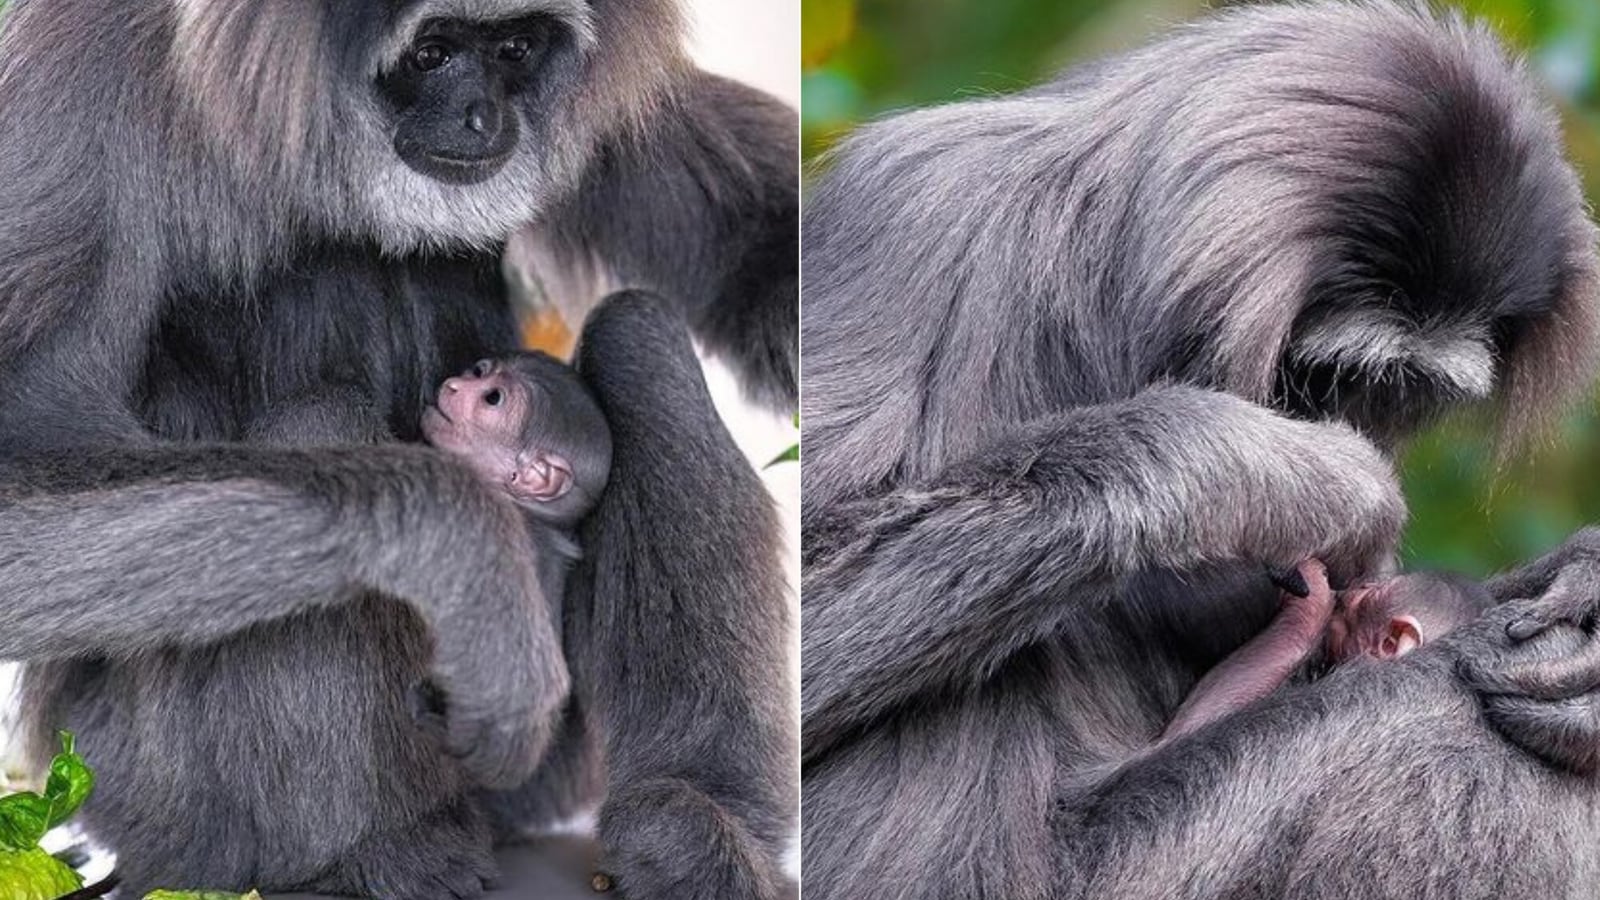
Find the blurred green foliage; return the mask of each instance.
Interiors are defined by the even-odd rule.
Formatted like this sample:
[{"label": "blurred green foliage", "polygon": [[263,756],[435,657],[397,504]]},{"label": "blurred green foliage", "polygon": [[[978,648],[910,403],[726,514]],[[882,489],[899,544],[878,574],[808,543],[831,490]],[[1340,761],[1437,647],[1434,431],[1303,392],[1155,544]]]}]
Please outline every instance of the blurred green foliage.
[{"label": "blurred green foliage", "polygon": [[[803,0],[804,80],[802,115],[805,155],[811,161],[856,124],[895,109],[1015,90],[1043,79],[1066,65],[1138,44],[1172,24],[1204,13],[1205,0]],[[1484,415],[1466,415],[1440,425],[1413,442],[1403,457],[1403,477],[1413,516],[1404,547],[1408,565],[1481,573],[1509,566],[1551,548],[1576,528],[1600,519],[1600,405],[1592,398],[1570,414],[1544,443],[1507,466],[1496,464],[1493,425]],[[1566,119],[1569,151],[1593,198],[1600,197],[1600,0],[1460,0],[1456,5],[1494,25],[1548,81]]]}]

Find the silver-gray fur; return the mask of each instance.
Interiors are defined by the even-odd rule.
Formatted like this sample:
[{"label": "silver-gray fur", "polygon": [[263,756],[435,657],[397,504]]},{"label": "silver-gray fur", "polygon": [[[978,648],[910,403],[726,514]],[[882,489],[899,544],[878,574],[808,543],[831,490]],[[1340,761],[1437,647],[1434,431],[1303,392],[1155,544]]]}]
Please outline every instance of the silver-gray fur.
[{"label": "silver-gray fur", "polygon": [[1511,441],[1533,431],[1592,377],[1600,319],[1595,237],[1554,116],[1528,75],[1483,28],[1393,2],[1318,2],[1231,10],[1028,92],[901,114],[860,130],[829,159],[807,201],[803,238],[805,297],[804,863],[808,896],[891,898],[1586,896],[1598,872],[1594,773],[1599,644],[1561,622],[1590,622],[1600,590],[1575,598],[1551,588],[1561,565],[1592,567],[1594,539],[1583,539],[1497,596],[1533,598],[1523,632],[1491,616],[1399,666],[1356,666],[1157,749],[1152,742],[1199,677],[1267,623],[1278,597],[1262,570],[1323,556],[1340,582],[1388,567],[1405,510],[1385,452],[1443,411],[1486,399],[1499,403]]},{"label": "silver-gray fur", "polygon": [[[85,822],[118,852],[126,891],[156,884],[308,890],[399,898],[475,897],[491,877],[490,840],[600,802],[621,885],[629,897],[697,895],[655,862],[690,869],[707,884],[776,885],[775,821],[790,819],[778,561],[744,552],[766,544],[771,517],[748,466],[728,442],[696,378],[683,321],[739,344],[779,350],[739,370],[774,405],[794,402],[795,120],[762,95],[692,69],[672,0],[68,0],[9,8],[0,33],[0,657],[30,663],[24,682],[28,727],[38,739],[64,726],[101,773]],[[632,599],[571,593],[538,569],[520,511],[464,468],[418,442],[422,406],[445,377],[518,342],[499,257],[515,226],[531,221],[582,236],[591,218],[675,223],[671,238],[615,234],[589,250],[669,297],[618,300],[584,372],[611,417],[649,417],[661,427],[630,431],[616,458],[669,460],[709,497],[672,494],[672,485],[613,482],[585,566],[624,566],[695,614],[665,648],[648,632],[574,640],[565,617]],[[402,162],[396,133],[415,106],[393,79],[420,72],[394,55],[416,36],[452,35],[483,69],[520,66],[502,54],[504,18],[550,37],[522,68],[445,70],[511,107],[513,151],[448,184]],[[719,841],[662,840],[636,786],[670,778],[721,829]],[[705,718],[679,719],[699,768],[679,764],[683,748],[619,717],[618,691],[698,704]],[[609,395],[598,379],[655,365],[669,397],[648,385]],[[714,671],[719,699],[684,695],[672,673]],[[575,685],[571,672],[617,672],[587,659],[603,644],[628,676]],[[443,694],[443,733],[418,719],[418,694]],[[703,310],[737,296],[731,329],[711,330]],[[699,639],[745,638],[703,658]]]}]

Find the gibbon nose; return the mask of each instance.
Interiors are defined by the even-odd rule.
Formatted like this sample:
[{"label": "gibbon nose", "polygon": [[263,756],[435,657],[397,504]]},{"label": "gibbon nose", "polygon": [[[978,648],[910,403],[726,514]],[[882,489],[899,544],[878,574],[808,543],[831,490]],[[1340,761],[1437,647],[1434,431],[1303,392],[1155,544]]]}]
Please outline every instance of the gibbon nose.
[{"label": "gibbon nose", "polygon": [[500,114],[497,106],[490,101],[478,101],[469,104],[466,110],[464,124],[467,130],[488,139],[492,139],[498,135],[500,124]]},{"label": "gibbon nose", "polygon": [[492,373],[484,378],[468,375],[451,377],[443,383],[436,400],[437,406],[451,419],[458,422],[479,421],[503,416],[506,412],[505,406],[506,396],[504,379]]}]

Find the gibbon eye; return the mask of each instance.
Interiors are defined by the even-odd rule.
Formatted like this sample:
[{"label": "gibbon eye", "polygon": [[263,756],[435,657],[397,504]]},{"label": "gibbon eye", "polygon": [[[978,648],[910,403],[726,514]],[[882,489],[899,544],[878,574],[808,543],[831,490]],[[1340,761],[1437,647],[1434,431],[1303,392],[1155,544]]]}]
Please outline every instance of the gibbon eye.
[{"label": "gibbon eye", "polygon": [[484,401],[488,406],[493,407],[499,406],[503,399],[503,393],[498,389],[492,389],[484,395]]},{"label": "gibbon eye", "polygon": [[520,62],[527,58],[532,51],[534,42],[530,36],[516,36],[502,43],[499,52],[500,57],[504,60],[515,62]]},{"label": "gibbon eye", "polygon": [[436,43],[422,44],[412,51],[412,63],[419,71],[431,71],[439,68],[449,62],[451,56],[449,50],[441,44]]}]

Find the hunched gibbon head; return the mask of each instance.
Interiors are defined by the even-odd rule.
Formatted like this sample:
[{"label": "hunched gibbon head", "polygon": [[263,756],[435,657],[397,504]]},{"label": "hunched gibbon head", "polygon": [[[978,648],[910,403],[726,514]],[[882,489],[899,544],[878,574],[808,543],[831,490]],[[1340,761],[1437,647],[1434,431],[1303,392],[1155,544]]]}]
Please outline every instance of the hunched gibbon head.
[{"label": "hunched gibbon head", "polygon": [[638,125],[686,67],[681,48],[681,16],[671,0],[141,0],[142,12],[170,9],[176,92],[209,138],[222,144],[222,164],[242,191],[294,197],[292,215],[334,235],[376,239],[390,251],[496,241],[533,218],[574,185],[599,139]]},{"label": "hunched gibbon head", "polygon": [[[1228,351],[1255,396],[1298,416],[1344,420],[1389,448],[1452,407],[1488,401],[1498,406],[1508,448],[1526,438],[1593,377],[1600,340],[1600,272],[1597,268],[1596,237],[1576,175],[1562,155],[1562,129],[1531,78],[1486,28],[1447,18],[1460,43],[1455,53],[1441,52],[1426,34],[1439,26],[1400,7],[1381,7],[1364,26],[1385,30],[1370,63],[1373,79],[1349,78],[1330,93],[1300,88],[1316,77],[1314,56],[1300,72],[1283,71],[1281,119],[1314,134],[1338,136],[1313,147],[1285,140],[1286,172],[1316,179],[1307,203],[1278,218],[1284,246],[1301,304],[1270,316],[1238,316],[1256,329],[1254,335],[1235,334]],[[1411,78],[1379,80],[1384,69],[1410,71]]]},{"label": "hunched gibbon head", "polygon": [[[1562,128],[1535,80],[1485,26],[1384,2],[1352,17],[1343,3],[1310,3],[1287,15],[1275,4],[1230,9],[1097,72],[1076,102],[1088,104],[1087,119],[1131,122],[1121,130],[1161,140],[1160,147],[1117,147],[1102,153],[1119,174],[1134,169],[1141,217],[1106,218],[1134,223],[1144,270],[1135,275],[1139,305],[1129,309],[1144,374],[1218,387],[1304,419],[1340,419],[1388,449],[1451,408],[1488,402],[1499,407],[1508,448],[1530,433],[1592,379],[1600,349],[1600,274],[1594,230],[1576,173],[1563,156]],[[1215,63],[1233,57],[1250,59],[1250,79]],[[1364,47],[1356,59],[1329,52],[1329,46]]]},{"label": "hunched gibbon head", "polygon": [[1472,404],[1498,405],[1509,450],[1592,379],[1600,340],[1600,287],[1595,234],[1575,172],[1562,156],[1562,130],[1535,80],[1486,29],[1401,3],[1324,2],[1236,7],[1026,92],[919,109],[861,127],[835,149],[808,196],[802,241],[808,386],[802,405],[817,475],[814,504],[922,477],[979,452],[1010,426],[1174,382],[1224,391],[1296,417],[1347,422],[1389,451],[1445,411]]}]

